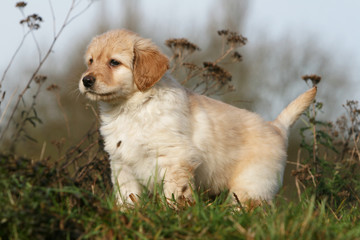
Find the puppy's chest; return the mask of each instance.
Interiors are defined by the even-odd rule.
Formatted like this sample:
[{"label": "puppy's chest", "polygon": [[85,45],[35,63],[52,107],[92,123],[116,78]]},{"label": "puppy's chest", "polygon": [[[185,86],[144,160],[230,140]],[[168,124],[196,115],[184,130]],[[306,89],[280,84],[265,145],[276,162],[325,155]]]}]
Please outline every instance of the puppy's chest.
[{"label": "puppy's chest", "polygon": [[152,157],[154,150],[154,134],[152,134],[151,125],[146,117],[133,117],[126,115],[121,115],[116,118],[114,118],[110,121],[107,121],[103,123],[100,129],[105,141],[105,149],[109,154],[112,161],[119,161],[127,164],[131,166],[147,158]]}]

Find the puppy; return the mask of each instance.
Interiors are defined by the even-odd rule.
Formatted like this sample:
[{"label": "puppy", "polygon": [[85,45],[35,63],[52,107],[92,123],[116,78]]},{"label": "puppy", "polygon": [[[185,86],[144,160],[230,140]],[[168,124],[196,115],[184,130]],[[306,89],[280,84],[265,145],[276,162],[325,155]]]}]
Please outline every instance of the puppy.
[{"label": "puppy", "polygon": [[201,188],[215,195],[226,189],[237,196],[236,202],[246,203],[250,201],[271,201],[281,186],[285,164],[288,139],[288,129],[314,100],[317,89],[314,87],[301,95],[287,106],[273,122],[266,122],[256,114],[186,90],[168,73],[169,61],[150,40],[142,38],[136,34],[126,30],[113,30],[94,38],[88,47],[85,58],[88,68],[79,82],[79,91],[92,100],[99,101],[101,124],[100,130],[105,142],[105,150],[109,153],[113,184],[116,191],[119,204],[132,203],[130,196],[139,195],[143,186],[147,186],[151,189],[154,183],[163,183],[164,193],[167,198],[191,198],[193,189]]}]

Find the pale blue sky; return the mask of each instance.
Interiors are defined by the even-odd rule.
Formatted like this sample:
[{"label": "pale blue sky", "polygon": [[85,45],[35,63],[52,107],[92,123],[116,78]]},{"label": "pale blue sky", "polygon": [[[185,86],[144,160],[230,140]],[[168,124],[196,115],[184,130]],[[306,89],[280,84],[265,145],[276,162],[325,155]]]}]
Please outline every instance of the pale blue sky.
[{"label": "pale blue sky", "polygon": [[[269,35],[275,37],[285,34],[294,34],[302,37],[315,34],[319,41],[326,47],[332,48],[336,51],[352,53],[356,59],[360,59],[360,49],[357,45],[360,41],[360,1],[348,0],[319,0],[315,1],[311,0],[292,1],[284,0],[252,0],[249,7],[247,28],[245,35],[252,40],[258,40],[250,37],[260,31],[266,30]],[[161,0],[137,0],[144,13],[144,25],[148,22],[159,24],[159,28],[164,29],[166,35],[184,35],[188,31],[197,31],[208,19],[207,11],[213,11],[214,0],[183,0],[179,1]],[[19,10],[14,7],[16,1],[1,1],[0,8],[1,27],[3,33],[1,39],[2,46],[1,70],[7,61],[7,56],[11,54],[16,47],[23,33],[22,29],[18,23],[22,17]],[[25,10],[27,14],[35,12],[40,14],[45,20],[38,34],[46,37],[48,31],[52,31],[52,19],[49,9],[48,1],[42,0],[31,0]],[[92,17],[100,5],[100,0],[94,2],[90,9],[67,29],[62,38],[69,39],[75,36],[74,31],[80,32],[91,27],[91,23],[95,23],[97,19]],[[71,0],[52,0],[56,15],[58,26],[62,22],[67,9],[70,5]],[[109,18],[116,20],[116,16],[121,8],[121,1],[113,0],[102,0],[108,3]],[[81,4],[85,6],[88,1],[83,0]],[[176,9],[176,11],[169,11],[169,9]]]}]

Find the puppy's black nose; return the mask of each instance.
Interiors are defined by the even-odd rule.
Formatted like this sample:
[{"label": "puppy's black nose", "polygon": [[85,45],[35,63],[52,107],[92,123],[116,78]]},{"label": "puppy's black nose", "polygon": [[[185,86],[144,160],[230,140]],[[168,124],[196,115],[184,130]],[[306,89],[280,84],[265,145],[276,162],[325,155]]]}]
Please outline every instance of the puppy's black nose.
[{"label": "puppy's black nose", "polygon": [[91,88],[94,84],[96,80],[96,78],[94,76],[88,75],[86,76],[82,79],[83,85],[87,88]]}]

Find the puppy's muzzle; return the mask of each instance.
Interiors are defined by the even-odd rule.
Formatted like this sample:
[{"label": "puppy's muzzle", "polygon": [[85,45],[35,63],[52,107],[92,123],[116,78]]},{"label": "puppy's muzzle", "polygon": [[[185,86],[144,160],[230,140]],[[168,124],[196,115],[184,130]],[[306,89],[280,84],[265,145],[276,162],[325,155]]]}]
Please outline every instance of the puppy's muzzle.
[{"label": "puppy's muzzle", "polygon": [[88,75],[86,76],[85,76],[82,80],[84,87],[89,88],[93,87],[94,83],[95,83],[96,79],[94,76]]}]

